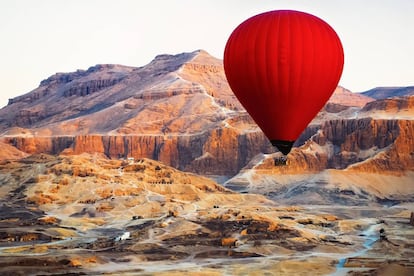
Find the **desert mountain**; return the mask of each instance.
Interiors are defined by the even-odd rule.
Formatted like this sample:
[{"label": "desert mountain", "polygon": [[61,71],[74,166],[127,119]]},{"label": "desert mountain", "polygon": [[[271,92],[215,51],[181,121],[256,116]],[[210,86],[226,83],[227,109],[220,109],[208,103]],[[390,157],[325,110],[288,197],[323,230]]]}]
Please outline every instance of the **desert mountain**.
[{"label": "desert mountain", "polygon": [[395,97],[399,97],[410,96],[414,95],[414,86],[409,86],[405,87],[377,87],[361,93],[363,95],[374,98],[375,99],[382,99]]},{"label": "desert mountain", "polygon": [[[318,174],[324,183],[332,183],[332,173],[344,174],[342,183],[352,182],[348,177],[355,173],[381,174],[387,176],[380,179],[389,183],[406,183],[412,176],[414,165],[413,120],[414,96],[378,100],[338,87],[328,103],[303,133],[295,145],[286,168],[274,168],[271,161],[277,155],[267,139],[238,102],[226,82],[222,62],[202,50],[174,55],[160,55],[143,67],[129,67],[118,65],[100,65],[70,73],[58,73],[41,82],[39,87],[24,95],[10,100],[9,105],[0,110],[1,141],[9,149],[1,155],[16,157],[39,153],[61,154],[99,153],[114,159],[130,157],[155,159],[181,170],[208,175],[234,176],[243,168],[267,166],[270,174],[277,178],[282,174],[292,175],[292,183],[296,183],[294,178],[302,174]],[[375,198],[393,198],[393,193],[382,191]],[[233,179],[228,184],[234,185],[237,181]],[[397,193],[398,200],[404,198]]]},{"label": "desert mountain", "polygon": [[[57,74],[41,82],[40,86],[32,92],[11,100],[9,105],[0,111],[0,127],[8,142],[25,152],[32,153],[48,153],[55,154],[67,150],[77,153],[84,152],[101,152],[112,157],[146,157],[159,160],[181,169],[205,171],[207,166],[211,168],[209,172],[223,174],[230,172],[234,173],[253,156],[270,145],[266,144],[265,139],[241,107],[226,82],[221,61],[210,56],[204,50],[176,55],[159,55],[145,67],[135,68],[116,65],[100,65],[92,67],[87,70],[64,74]],[[233,150],[237,147],[239,136],[253,136],[256,146],[245,151],[230,162],[224,162],[224,157],[235,156]],[[222,143],[226,143],[227,151],[217,149]],[[220,141],[222,136],[226,136],[225,141]],[[224,167],[219,163],[228,163]],[[239,139],[251,140],[247,137]]]},{"label": "desert mountain", "polygon": [[223,115],[241,108],[226,82],[220,60],[214,58],[203,51],[196,52],[180,54],[175,56],[167,55],[159,55],[150,63],[144,67],[136,68],[117,65],[97,65],[85,71],[81,70],[71,73],[58,73],[41,82],[39,87],[29,93],[10,100],[8,105],[0,111],[2,130],[12,127],[29,128],[34,131],[51,135],[120,134],[184,134],[196,133],[214,127],[223,120]]},{"label": "desert mountain", "polygon": [[372,98],[361,94],[353,93],[349,90],[343,87],[339,86],[338,86],[329,100],[329,103],[333,104],[337,104],[345,106],[353,106],[362,107],[369,102],[376,100]]},{"label": "desert mountain", "polygon": [[[324,275],[351,271],[397,275],[395,271],[413,275],[413,228],[408,223],[412,209],[414,169],[414,96],[375,100],[339,87],[328,103],[303,133],[288,158],[288,166],[275,166],[274,158],[280,155],[271,146],[267,139],[234,97],[225,79],[221,61],[200,50],[176,55],[160,55],[143,67],[130,67],[118,65],[100,65],[70,73],[58,73],[41,82],[39,87],[24,95],[10,100],[9,105],[0,110],[0,257],[0,271],[2,275],[53,274],[117,275],[121,273],[139,275],[181,275],[185,272],[199,274],[201,269],[208,274],[248,275],[258,272],[292,275],[301,274]],[[225,187],[195,173],[220,176]],[[386,229],[387,241],[381,240],[378,236],[379,229]],[[304,204],[300,207],[279,204]],[[392,208],[382,206],[402,203]]]}]

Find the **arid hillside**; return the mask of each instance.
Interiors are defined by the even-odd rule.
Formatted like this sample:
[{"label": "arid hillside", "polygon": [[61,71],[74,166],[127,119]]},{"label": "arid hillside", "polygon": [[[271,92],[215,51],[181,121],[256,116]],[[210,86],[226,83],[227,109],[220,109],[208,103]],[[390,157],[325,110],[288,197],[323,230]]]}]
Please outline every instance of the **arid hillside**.
[{"label": "arid hillside", "polygon": [[275,151],[261,131],[241,106],[231,91],[226,81],[221,60],[214,58],[203,50],[175,55],[160,55],[147,65],[135,68],[118,65],[100,65],[70,73],[58,73],[41,82],[40,86],[31,92],[11,100],[8,106],[0,110],[1,147],[0,159],[18,159],[32,154],[77,155],[84,153],[99,154],[118,161],[127,158],[158,160],[179,170],[211,176],[233,189],[263,194],[290,204],[301,203],[330,204],[339,202],[346,205],[380,203],[392,204],[413,199],[414,159],[414,96],[396,97],[376,100],[350,91],[342,87],[338,87],[330,100],[299,138],[288,158],[288,165],[284,167],[275,166],[274,158],[281,154]]},{"label": "arid hillside", "polygon": [[[143,275],[175,275],[185,272],[198,274],[202,270],[206,275],[237,274],[250,274],[256,271],[275,273],[325,275],[339,271],[358,270],[364,267],[376,273],[385,269],[407,273],[412,272],[413,227],[408,225],[410,205],[389,209],[378,207],[358,207],[330,206],[326,208],[282,206],[260,195],[237,193],[222,187],[209,179],[189,173],[181,172],[156,161],[147,159],[112,160],[98,154],[65,155],[55,156],[40,154],[13,161],[1,161],[0,166],[0,269],[1,275],[47,275],[51,274],[112,275],[126,274]],[[389,242],[379,240],[378,231],[382,228],[387,230]]]},{"label": "arid hillside", "polygon": [[[26,94],[10,100],[9,105],[0,110],[0,140],[5,146],[0,149],[0,159],[17,158],[31,154],[61,154],[100,153],[114,159],[131,157],[153,159],[182,170],[208,175],[234,176],[257,155],[274,153],[274,149],[260,130],[241,106],[231,91],[225,79],[222,62],[202,50],[174,55],[160,55],[147,65],[140,67],[130,67],[119,65],[100,65],[70,73],[58,73],[41,82],[39,87]],[[412,159],[410,152],[412,145],[409,135],[412,131],[412,97],[377,100],[338,87],[328,103],[298,140],[290,159],[297,164],[291,169],[298,173],[316,169],[344,169],[354,164],[359,168],[364,160],[365,171],[378,171],[378,161],[398,144],[398,149],[403,149],[407,156],[393,155],[391,162],[383,162],[379,170],[392,171],[411,171]],[[324,151],[322,159],[307,157],[309,143],[318,145],[318,152]],[[402,165],[396,168],[395,161],[404,159]],[[373,157],[376,161],[369,161]]]},{"label": "arid hillside", "polygon": [[[212,275],[248,275],[258,271],[283,275],[326,275],[334,273],[400,273],[413,274],[413,228],[410,223],[414,194],[414,95],[376,100],[338,87],[329,101],[299,138],[289,156],[286,166],[277,166],[274,159],[280,156],[233,95],[225,79],[222,62],[202,50],[175,55],[160,55],[142,68],[117,65],[100,65],[70,73],[58,73],[42,81],[39,87],[26,94],[10,100],[9,105],[0,110],[0,258],[0,275],[50,274],[117,275],[121,273],[137,275],[181,275],[185,273]],[[379,235],[381,228],[386,234],[386,239]],[[218,179],[223,186],[211,179]]]},{"label": "arid hillside", "polygon": [[414,197],[414,119],[414,96],[408,97],[379,100],[367,103],[362,109],[349,108],[338,112],[338,119],[323,120],[325,111],[319,114],[320,125],[307,128],[309,133],[301,146],[294,149],[288,157],[287,166],[275,166],[274,158],[279,157],[279,153],[259,155],[237,175],[226,182],[226,186],[235,189],[268,195],[279,202],[302,204],[329,204],[362,205],[374,202],[391,205],[403,201],[412,201]]},{"label": "arid hillside", "polygon": [[414,95],[414,86],[409,86],[405,87],[377,87],[361,93],[362,95],[370,97],[376,99],[382,99],[395,97],[399,97],[410,96]]}]

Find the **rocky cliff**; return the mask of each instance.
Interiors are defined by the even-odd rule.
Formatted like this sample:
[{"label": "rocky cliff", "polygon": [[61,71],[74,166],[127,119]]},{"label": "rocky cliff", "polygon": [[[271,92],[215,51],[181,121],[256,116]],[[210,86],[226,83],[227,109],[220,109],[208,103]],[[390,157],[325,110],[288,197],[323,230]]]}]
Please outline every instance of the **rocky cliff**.
[{"label": "rocky cliff", "polygon": [[[173,55],[161,55],[145,66],[98,65],[71,73],[58,73],[45,80],[32,92],[11,100],[8,106],[0,110],[0,257],[1,275],[54,274],[80,274],[95,275],[119,273],[173,275],[184,271],[198,273],[201,267],[205,273],[238,275],[255,273],[259,270],[269,274],[328,274],[344,272],[341,266],[357,271],[361,266],[373,273],[413,275],[413,230],[407,229],[413,205],[414,193],[414,96],[380,100],[363,97],[340,87],[298,140],[288,157],[287,166],[276,166],[275,161],[281,154],[274,151],[267,139],[238,102],[226,83],[221,62],[202,51]],[[209,179],[190,172],[223,176],[226,188]],[[378,229],[386,229],[387,240],[378,239]],[[301,208],[281,204],[303,204]],[[405,202],[393,208],[382,207]],[[250,193],[236,193],[227,188]],[[391,273],[388,266],[397,267]]]},{"label": "rocky cliff", "polygon": [[129,157],[140,158],[148,158],[161,161],[182,170],[191,171],[202,174],[234,175],[257,154],[261,152],[271,152],[272,148],[266,137],[262,133],[256,132],[240,134],[233,130],[229,129],[215,129],[199,135],[181,136],[172,136],[154,135],[150,136],[124,135],[80,135],[76,136],[28,137],[11,137],[3,138],[3,142],[14,147],[22,152],[30,154],[43,153],[54,154],[63,153],[67,154],[94,153],[102,153],[109,157],[116,159]]},{"label": "rocky cliff", "polygon": [[374,101],[374,99],[366,95],[355,93],[353,93],[349,90],[343,87],[339,86],[338,86],[333,94],[329,100],[330,103],[333,103],[345,106],[353,106],[362,107],[366,104],[370,102]]},{"label": "rocky cliff", "polygon": [[308,127],[303,136],[310,137],[292,151],[288,158],[288,166],[275,166],[274,158],[278,158],[278,154],[267,154],[258,156],[236,176],[226,182],[226,186],[236,189],[265,194],[281,202],[289,204],[341,204],[352,205],[373,202],[392,204],[399,201],[411,201],[414,197],[414,186],[412,185],[414,177],[414,143],[413,96],[404,98],[387,99],[369,103],[362,109],[354,110],[351,114],[347,108],[339,112],[342,118],[326,120],[319,125]]},{"label": "rocky cliff", "polygon": [[[54,154],[62,152],[78,154],[84,152],[95,152],[102,153],[112,158],[143,157],[159,160],[165,163],[181,169],[202,173],[226,175],[231,175],[236,173],[256,155],[262,152],[269,153],[273,151],[264,135],[260,132],[252,132],[241,134],[232,128],[214,129],[198,135],[181,136],[155,135],[150,136],[124,135],[88,135],[41,137],[6,137],[3,141],[26,153],[47,153]],[[354,119],[328,120],[319,129],[319,125],[308,129],[303,136],[313,137],[309,140],[304,139],[304,145],[293,150],[291,159],[293,163],[289,167],[290,172],[294,169],[297,173],[316,169],[320,170],[328,168],[343,169],[355,163],[369,159],[383,151],[398,148],[404,149],[389,160],[389,171],[398,169],[395,165],[400,164],[399,172],[414,166],[413,159],[411,154],[414,150],[414,145],[410,139],[413,135],[414,122],[410,120],[375,120],[371,118]],[[308,148],[319,147],[318,151],[323,153],[325,157],[320,153],[318,158],[310,158],[315,154],[307,155]],[[384,167],[376,169],[382,171]]]},{"label": "rocky cliff", "polygon": [[414,86],[409,86],[405,87],[377,87],[361,93],[362,95],[370,97],[376,99],[383,99],[387,98],[398,97],[409,96],[414,95]]},{"label": "rocky cliff", "polygon": [[[130,67],[118,65],[98,65],[71,73],[58,73],[41,82],[40,86],[31,92],[10,100],[9,105],[0,110],[1,141],[24,153],[74,154],[99,152],[111,158],[144,157],[158,160],[180,169],[199,173],[233,176],[256,156],[264,153],[269,154],[274,151],[264,135],[244,110],[231,91],[226,81],[221,60],[216,59],[204,51],[200,50],[176,55],[160,55],[144,67]],[[322,171],[326,169],[373,171],[403,171],[412,168],[412,143],[409,137],[412,133],[413,97],[378,100],[354,93],[339,86],[328,103],[304,132],[296,143],[287,168],[273,168],[271,170],[298,174],[306,172]],[[395,148],[404,149],[404,153],[392,153]],[[275,164],[265,161],[260,166]]]}]

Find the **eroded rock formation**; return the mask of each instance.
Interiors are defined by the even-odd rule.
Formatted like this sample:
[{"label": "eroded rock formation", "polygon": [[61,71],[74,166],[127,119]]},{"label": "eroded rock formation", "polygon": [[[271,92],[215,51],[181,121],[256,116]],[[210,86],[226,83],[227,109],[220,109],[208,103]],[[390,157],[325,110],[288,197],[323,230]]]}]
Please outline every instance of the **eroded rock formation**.
[{"label": "eroded rock formation", "polygon": [[[0,110],[0,129],[3,133],[2,141],[27,154],[40,153],[59,154],[101,153],[111,158],[151,158],[180,169],[203,174],[234,175],[259,154],[274,151],[267,139],[239,103],[227,84],[221,60],[213,58],[204,51],[199,50],[194,52],[175,55],[160,55],[145,66],[137,68],[118,65],[100,65],[70,73],[58,73],[43,81],[38,88],[27,94],[13,99],[8,106]],[[339,86],[328,103],[297,141],[291,155],[289,168],[274,168],[283,172],[298,173],[321,171],[328,169],[348,169],[366,171],[402,171],[413,167],[413,150],[412,139],[414,97],[377,100],[353,93]],[[271,166],[273,162],[267,161],[259,166]]]}]

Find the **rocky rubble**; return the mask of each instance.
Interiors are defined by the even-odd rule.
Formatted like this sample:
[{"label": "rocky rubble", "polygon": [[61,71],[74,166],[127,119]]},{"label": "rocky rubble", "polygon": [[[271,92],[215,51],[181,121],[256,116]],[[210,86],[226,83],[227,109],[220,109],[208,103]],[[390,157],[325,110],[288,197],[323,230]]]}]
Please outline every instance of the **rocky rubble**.
[{"label": "rocky rubble", "polygon": [[411,231],[407,227],[409,219],[408,206],[391,209],[331,206],[327,209],[311,207],[281,206],[260,195],[235,193],[206,178],[189,173],[181,172],[156,161],[147,159],[112,160],[97,154],[88,154],[64,156],[53,156],[42,154],[0,164],[0,180],[2,196],[0,203],[0,270],[3,275],[52,274],[81,274],[85,275],[130,273],[137,274],[164,274],[202,272],[217,274],[247,274],[259,270],[263,272],[298,273],[310,272],[314,275],[324,275],[335,272],[343,258],[346,265],[339,269],[358,269],[360,260],[354,261],[363,253],[358,253],[364,242],[369,239],[378,240],[377,234],[368,229],[386,228],[390,240],[398,244],[391,251],[387,244],[375,241],[369,253],[370,262],[363,262],[371,271],[385,268],[377,262],[390,256],[388,269],[395,268],[409,271],[407,265],[413,265]]}]

